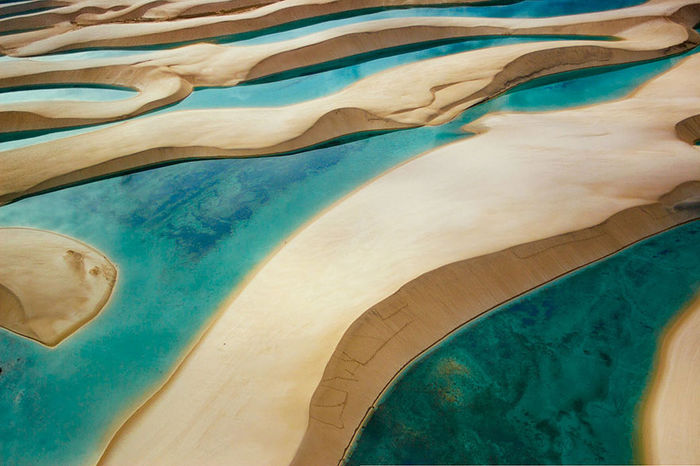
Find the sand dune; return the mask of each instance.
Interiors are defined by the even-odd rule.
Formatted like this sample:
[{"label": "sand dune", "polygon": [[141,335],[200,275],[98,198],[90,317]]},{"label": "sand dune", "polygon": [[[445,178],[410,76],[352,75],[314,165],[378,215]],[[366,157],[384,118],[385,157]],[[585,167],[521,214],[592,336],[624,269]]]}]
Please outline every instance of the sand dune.
[{"label": "sand dune", "polygon": [[363,312],[424,272],[451,263],[599,224],[618,211],[652,202],[684,181],[700,179],[700,151],[676,137],[675,124],[696,113],[700,105],[699,56],[693,56],[621,101],[562,111],[533,114],[506,113],[486,116],[474,124],[482,134],[427,153],[387,173],[330,208],[285,243],[235,296],[166,384],[119,432],[103,460],[107,465],[129,462],[176,464],[207,462],[246,464],[281,464],[291,461],[307,427],[311,398],[343,333]]},{"label": "sand dune", "polygon": [[50,346],[56,345],[97,315],[109,299],[116,280],[117,269],[107,258],[98,251],[74,239],[51,232],[24,228],[0,228],[0,326]]}]

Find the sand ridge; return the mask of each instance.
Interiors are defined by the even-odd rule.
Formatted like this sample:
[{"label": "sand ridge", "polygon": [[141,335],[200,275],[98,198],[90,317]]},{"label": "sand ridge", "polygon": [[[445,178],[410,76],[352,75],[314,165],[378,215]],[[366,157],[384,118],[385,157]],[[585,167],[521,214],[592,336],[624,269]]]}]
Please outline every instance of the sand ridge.
[{"label": "sand ridge", "polygon": [[110,260],[97,250],[72,238],[46,231],[26,228],[0,228],[0,326],[48,346],[55,346],[97,315],[107,302],[115,285],[118,269]]}]

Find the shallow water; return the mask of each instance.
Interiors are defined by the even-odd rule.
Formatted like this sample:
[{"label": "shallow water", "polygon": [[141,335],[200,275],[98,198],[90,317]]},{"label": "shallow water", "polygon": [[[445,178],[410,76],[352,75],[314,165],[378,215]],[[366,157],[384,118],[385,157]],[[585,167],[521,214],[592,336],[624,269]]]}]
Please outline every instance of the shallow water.
[{"label": "shallow water", "polygon": [[665,325],[700,289],[700,222],[696,221],[656,236],[596,264],[547,285],[468,324],[409,366],[387,391],[361,433],[347,464],[625,464],[634,462],[635,414],[652,368],[657,341]]},{"label": "shallow water", "polygon": [[0,89],[0,105],[11,103],[62,100],[95,101],[114,101],[129,98],[137,95],[137,91],[124,88],[117,88],[113,86],[104,86],[62,85],[60,86],[45,86],[45,88],[21,89],[16,90],[12,89]]},{"label": "shallow water", "polygon": [[511,108],[526,110],[545,96],[554,106],[558,101],[567,106],[620,97],[648,78],[672,65],[675,58],[596,75],[582,76],[567,83],[557,83],[510,93],[465,113],[458,121],[438,127],[399,131],[284,157],[198,161],[168,166],[94,182],[33,197],[0,208],[0,225],[42,228],[73,236],[100,249],[119,266],[119,280],[112,300],[99,317],[52,351],[0,329],[0,458],[31,459],[34,464],[72,464],[88,460],[109,431],[109,426],[162,380],[221,303],[250,270],[292,232],[327,205],[373,177],[410,157],[467,135],[458,128],[486,112]]}]

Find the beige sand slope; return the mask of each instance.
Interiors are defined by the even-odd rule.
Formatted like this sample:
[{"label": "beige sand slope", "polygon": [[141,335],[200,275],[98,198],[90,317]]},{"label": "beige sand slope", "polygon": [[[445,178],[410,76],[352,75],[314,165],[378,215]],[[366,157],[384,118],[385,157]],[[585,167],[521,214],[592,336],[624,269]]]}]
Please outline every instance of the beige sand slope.
[{"label": "beige sand slope", "polygon": [[98,314],[110,297],[116,280],[117,269],[102,253],[74,239],[51,232],[24,228],[0,228],[0,326],[50,346],[56,345]]},{"label": "beige sand slope", "polygon": [[160,392],[118,434],[104,459],[106,464],[169,464],[218,463],[276,465],[291,461],[307,427],[311,397],[338,342],[349,325],[366,310],[420,274],[449,263],[595,225],[625,208],[651,203],[680,183],[700,178],[700,150],[676,138],[675,123],[695,114],[700,106],[700,57],[693,56],[622,101],[564,111],[530,114],[509,113],[487,116],[476,123],[483,134],[434,150],[387,173],[332,207],[287,241],[252,278],[224,310]]},{"label": "beige sand slope", "polygon": [[517,246],[493,253],[453,263],[426,273],[404,285],[394,294],[373,306],[352,323],[334,351],[311,401],[308,429],[292,464],[300,466],[310,464],[339,464],[362,425],[380,398],[406,365],[464,324],[512,298],[576,269],[607,256],[631,244],[678,224],[700,218],[700,203],[688,204],[700,196],[700,182],[685,183],[660,199],[659,203],[626,209],[596,226]]},{"label": "beige sand slope", "polygon": [[[6,169],[0,176],[0,203],[5,203],[22,196],[97,177],[173,160],[202,157],[246,157],[284,153],[353,133],[441,124],[457,116],[467,108],[531,79],[569,70],[649,59],[690,49],[700,42],[700,36],[688,26],[700,17],[700,9],[694,6],[678,10],[679,2],[672,2],[671,17],[653,17],[637,21],[617,23],[618,35],[626,40],[607,42],[581,41],[560,41],[520,44],[479,50],[427,60],[391,69],[365,78],[333,95],[285,107],[216,109],[173,112],[123,123],[116,126],[59,140],[0,153]],[[17,114],[9,116],[11,121],[27,117]]]},{"label": "beige sand slope", "polygon": [[700,298],[696,298],[678,319],[673,322],[666,331],[661,341],[654,377],[642,408],[642,419],[643,461],[653,464],[700,464]]}]

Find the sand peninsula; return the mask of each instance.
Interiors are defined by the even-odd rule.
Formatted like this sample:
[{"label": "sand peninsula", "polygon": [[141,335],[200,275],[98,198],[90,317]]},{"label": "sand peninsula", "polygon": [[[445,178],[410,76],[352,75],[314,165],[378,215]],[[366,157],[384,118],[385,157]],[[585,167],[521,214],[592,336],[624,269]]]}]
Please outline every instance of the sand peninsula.
[{"label": "sand peninsula", "polygon": [[[332,382],[323,376],[325,368],[342,369],[332,355],[347,328],[366,311],[421,274],[452,262],[473,258],[600,224],[619,211],[652,203],[684,182],[700,179],[699,149],[678,138],[675,124],[694,115],[700,105],[699,56],[692,56],[619,101],[559,111],[521,114],[513,112],[487,115],[468,127],[480,135],[433,150],[388,172],[332,206],[289,239],[242,287],[163,387],[119,431],[102,461],[108,465],[133,461],[178,463],[203,461],[248,464],[282,464],[292,461],[309,421],[309,405],[320,380],[331,388],[313,398],[315,420],[333,424],[345,395],[332,389]],[[640,224],[610,222],[614,232],[590,239],[591,231],[572,234],[587,246],[560,264],[555,253],[542,252],[542,261],[554,268],[537,272],[540,283],[625,245],[674,224],[671,206],[645,207],[629,218],[640,218]],[[355,427],[349,422],[342,427],[347,440]],[[680,219],[694,200],[679,204]],[[312,456],[317,451],[311,443],[304,442]],[[528,246],[524,252],[537,252],[537,246]],[[398,312],[396,326],[405,324]],[[501,296],[508,299],[506,285]],[[368,404],[358,410],[363,416]]]},{"label": "sand peninsula", "polygon": [[[613,34],[619,41],[566,40],[510,45],[440,57],[398,67],[369,76],[330,96],[283,107],[216,109],[169,112],[62,139],[2,152],[6,169],[0,177],[0,204],[17,198],[90,179],[172,161],[206,157],[248,157],[288,153],[355,133],[436,125],[450,121],[466,109],[534,78],[571,70],[652,59],[688,51],[700,43],[700,35],[691,28],[700,18],[700,5],[688,0],[667,0],[600,14],[609,20],[572,26],[572,17],[548,18],[549,26],[542,26],[542,20],[522,20],[532,24],[529,34]],[[146,90],[149,76],[153,76],[152,93],[144,91],[134,98],[108,103],[80,102],[60,102],[42,109],[32,102],[0,105],[0,123],[14,131],[75,125],[80,121],[112,121],[176,100],[191,91],[192,86],[205,84],[197,76],[208,75],[206,85],[245,79],[231,70],[231,63],[242,63],[242,70],[255,78],[310,62],[307,53],[293,53],[287,58],[265,60],[256,52],[252,61],[241,62],[217,46],[202,45],[186,50],[197,54],[194,62],[175,64],[168,57],[134,65],[122,64],[111,70],[103,60],[97,64],[10,62],[0,73],[0,86],[12,87],[26,81],[31,84],[81,81],[68,78],[73,73],[105,73],[123,78],[123,85]],[[403,18],[392,23],[398,30],[386,38],[386,45],[402,35],[399,24],[406,20],[408,31],[423,31]],[[316,37],[298,42],[291,50],[303,50],[309,39],[337,49],[338,41]],[[144,78],[143,84],[128,83],[128,76]],[[339,36],[347,41],[357,41],[354,33]],[[173,50],[177,60],[187,53]],[[340,52],[341,57],[352,52],[349,47]],[[480,19],[485,28],[492,19]],[[438,19],[448,25],[452,18]]]},{"label": "sand peninsula", "polygon": [[642,461],[651,464],[700,464],[700,416],[700,396],[698,392],[700,385],[700,296],[688,305],[686,310],[669,324],[661,339],[654,374],[641,409],[642,422],[641,433]]},{"label": "sand peninsula", "polygon": [[96,316],[109,300],[116,281],[117,270],[107,257],[95,249],[74,239],[56,233],[26,228],[0,228],[0,322],[0,326],[51,347],[55,346]]}]

